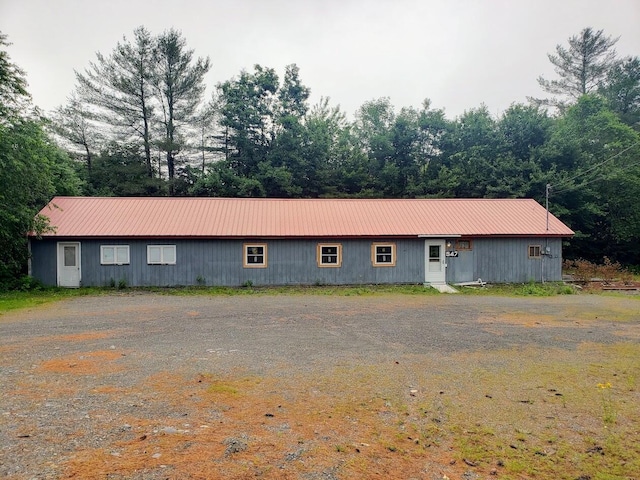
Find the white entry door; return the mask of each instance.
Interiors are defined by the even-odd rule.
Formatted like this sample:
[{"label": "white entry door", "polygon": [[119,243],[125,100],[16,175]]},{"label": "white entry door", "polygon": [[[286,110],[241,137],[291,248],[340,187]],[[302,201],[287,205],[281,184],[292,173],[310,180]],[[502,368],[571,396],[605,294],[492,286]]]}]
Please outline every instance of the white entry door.
[{"label": "white entry door", "polygon": [[439,239],[433,240],[429,239],[425,241],[425,283],[434,284],[443,284],[446,282],[445,277],[446,272],[445,253],[445,241]]},{"label": "white entry door", "polygon": [[80,261],[80,242],[66,243],[58,242],[57,264],[58,276],[57,274],[58,286],[65,287],[79,287],[80,285],[81,274]]}]

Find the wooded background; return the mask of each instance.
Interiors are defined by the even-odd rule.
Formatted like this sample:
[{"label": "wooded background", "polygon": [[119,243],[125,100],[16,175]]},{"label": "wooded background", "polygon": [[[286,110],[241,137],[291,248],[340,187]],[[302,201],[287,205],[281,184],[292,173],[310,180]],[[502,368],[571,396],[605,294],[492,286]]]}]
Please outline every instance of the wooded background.
[{"label": "wooded background", "polygon": [[97,53],[95,61],[76,74],[76,85],[67,103],[46,115],[31,103],[23,71],[7,56],[8,37],[0,34],[0,288],[19,286],[27,261],[26,233],[47,230],[46,218],[35,218],[38,211],[55,195],[122,196],[157,196],[429,198],[533,198],[544,204],[548,187],[550,210],[577,233],[565,246],[565,257],[601,262],[605,256],[628,266],[640,266],[640,57],[618,58],[613,37],[587,27],[548,55],[557,77],[537,79],[549,98],[529,98],[527,103],[514,103],[497,118],[484,105],[474,106],[452,120],[425,99],[422,105],[397,108],[384,96],[364,103],[351,119],[327,98],[309,106],[310,88],[303,84],[298,66],[289,64],[281,76],[273,69],[258,65],[216,85],[212,96],[205,99],[205,78],[211,60],[197,57],[181,33],[173,29],[155,35],[141,26],[106,54]]}]

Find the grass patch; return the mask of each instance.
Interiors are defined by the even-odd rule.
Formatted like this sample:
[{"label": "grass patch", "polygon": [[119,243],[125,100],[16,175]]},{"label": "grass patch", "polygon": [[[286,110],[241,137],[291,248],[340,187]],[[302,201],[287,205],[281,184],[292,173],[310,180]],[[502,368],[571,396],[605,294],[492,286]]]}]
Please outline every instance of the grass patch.
[{"label": "grass patch", "polygon": [[455,287],[462,293],[469,295],[488,295],[511,296],[545,296],[568,295],[578,293],[572,286],[559,282],[536,283],[531,282],[524,284],[489,284],[483,287]]},{"label": "grass patch", "polygon": [[374,285],[352,286],[271,286],[259,287],[249,286],[233,287],[211,286],[161,287],[128,287],[116,283],[113,287],[83,287],[74,289],[58,288],[48,288],[41,290],[0,292],[0,313],[12,310],[31,307],[47,303],[80,296],[97,295],[148,293],[181,296],[234,296],[257,295],[316,295],[339,296],[363,296],[385,294],[418,295],[440,295],[436,290],[419,285]]},{"label": "grass patch", "polygon": [[238,389],[231,385],[220,382],[214,382],[207,388],[207,392],[211,394],[216,394],[237,395],[238,393]]},{"label": "grass patch", "polygon": [[0,314],[14,310],[35,307],[44,304],[80,296],[106,294],[109,290],[98,288],[64,289],[60,288],[51,288],[49,289],[30,291],[20,291],[0,292]]},{"label": "grass patch", "polygon": [[[213,296],[286,295],[353,296],[399,295],[425,296],[442,295],[435,289],[418,284],[408,285],[356,285],[352,286],[302,285],[272,286],[242,286],[234,287],[212,286],[161,287],[128,287],[117,284],[113,287],[84,287],[75,289],[55,288],[48,288],[41,290],[0,292],[0,314],[12,310],[32,307],[69,298],[90,295],[121,295],[141,293],[152,293],[164,295],[187,296]],[[543,284],[538,283],[516,284],[489,284],[484,287],[454,287],[463,295],[527,296],[552,296],[578,293],[573,287],[560,282],[550,282]]]}]

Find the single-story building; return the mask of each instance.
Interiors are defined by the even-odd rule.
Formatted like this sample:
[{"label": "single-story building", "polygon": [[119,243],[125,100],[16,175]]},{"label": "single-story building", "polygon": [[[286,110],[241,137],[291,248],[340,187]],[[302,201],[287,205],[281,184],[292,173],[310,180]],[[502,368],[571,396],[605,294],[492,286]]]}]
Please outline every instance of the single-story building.
[{"label": "single-story building", "polygon": [[532,199],[265,199],[243,198],[134,198],[56,197],[39,213],[49,218],[52,231],[38,237],[30,235],[30,274],[44,284],[67,287],[116,285],[139,286],[217,285],[221,286],[315,284],[454,284],[479,280],[494,283],[561,281],[562,240],[574,234],[569,228]]}]

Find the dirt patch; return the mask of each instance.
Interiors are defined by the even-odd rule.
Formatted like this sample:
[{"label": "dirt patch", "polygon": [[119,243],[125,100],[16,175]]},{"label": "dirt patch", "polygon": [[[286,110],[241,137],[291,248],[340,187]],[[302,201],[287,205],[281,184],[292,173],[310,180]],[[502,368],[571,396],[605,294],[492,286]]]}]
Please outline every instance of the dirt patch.
[{"label": "dirt patch", "polygon": [[254,298],[185,298],[141,295],[77,299],[45,321],[32,317],[0,325],[0,351],[6,352],[0,372],[2,385],[14,385],[4,393],[0,410],[1,475],[13,479],[107,478],[112,479],[252,478],[316,480],[384,479],[595,478],[602,471],[622,480],[640,478],[640,361],[640,319],[631,312],[639,304],[633,299],[589,296],[541,299],[384,295],[361,298],[282,296]]},{"label": "dirt patch", "polygon": [[124,367],[113,362],[119,359],[127,354],[113,350],[103,350],[78,353],[45,361],[38,367],[37,371],[57,373],[68,373],[78,375],[95,375],[123,371]]},{"label": "dirt patch", "polygon": [[55,335],[38,338],[40,342],[86,342],[90,340],[94,340],[103,339],[115,336],[120,332],[108,331],[96,331],[92,332],[84,332],[73,334]]}]

